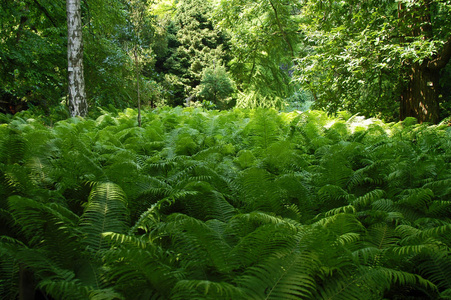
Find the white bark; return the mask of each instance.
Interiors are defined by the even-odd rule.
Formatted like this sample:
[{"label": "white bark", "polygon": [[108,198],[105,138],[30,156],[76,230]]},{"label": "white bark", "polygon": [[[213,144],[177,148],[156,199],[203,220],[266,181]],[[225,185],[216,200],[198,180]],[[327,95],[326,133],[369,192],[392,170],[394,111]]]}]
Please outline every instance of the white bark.
[{"label": "white bark", "polygon": [[86,116],[88,109],[86,98],[83,65],[83,43],[81,17],[81,0],[66,0],[67,19],[68,31],[68,84],[69,108],[71,116]]}]

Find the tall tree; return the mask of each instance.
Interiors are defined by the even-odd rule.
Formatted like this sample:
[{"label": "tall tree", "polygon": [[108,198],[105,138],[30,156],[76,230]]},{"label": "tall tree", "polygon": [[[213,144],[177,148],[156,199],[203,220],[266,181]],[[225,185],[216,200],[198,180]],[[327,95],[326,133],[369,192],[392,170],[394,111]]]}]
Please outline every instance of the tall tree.
[{"label": "tall tree", "polygon": [[226,98],[231,96],[234,91],[234,82],[230,78],[224,66],[214,66],[206,69],[205,70],[201,80],[199,95],[208,101],[211,101],[220,108],[226,107],[224,101]]},{"label": "tall tree", "polygon": [[68,49],[67,53],[68,57],[68,84],[69,108],[71,116],[87,116],[88,108],[85,91],[85,86],[83,64],[83,42],[81,16],[81,0],[67,0],[66,4],[68,32]]},{"label": "tall tree", "polygon": [[[425,121],[436,123],[439,121],[439,88],[440,70],[446,66],[451,57],[451,34],[448,34],[447,40],[441,45],[437,47],[428,55],[417,61],[410,59],[403,62],[405,67],[408,82],[401,95],[400,116],[401,119],[412,116],[417,118],[421,121]],[[434,31],[440,30],[440,26],[434,18],[431,11],[437,4],[432,1],[418,0],[409,5],[400,1],[398,4],[398,15],[400,19],[401,28],[404,29],[401,41],[410,40],[424,44],[434,43]],[[450,10],[451,5],[448,5],[448,13]]]},{"label": "tall tree", "polygon": [[448,1],[425,1],[421,0],[397,1],[370,1],[362,2],[351,0],[337,2],[313,1],[305,1],[302,11],[301,31],[304,36],[304,47],[299,59],[299,65],[296,77],[301,84],[314,90],[318,98],[316,106],[332,112],[342,109],[363,113],[368,116],[382,116],[388,119],[403,119],[410,116],[415,117],[421,122],[430,122],[435,123],[439,121],[439,88],[440,70],[447,66],[451,53],[450,19],[451,5]]},{"label": "tall tree", "polygon": [[27,104],[32,104],[33,106],[42,105],[45,111],[50,107],[60,102],[61,97],[65,95],[62,86],[65,81],[67,62],[65,58],[66,51],[60,45],[65,43],[67,33],[66,24],[66,10],[64,2],[47,0],[33,1],[10,1],[0,0],[0,112],[8,112],[13,113],[21,109],[27,108]]},{"label": "tall tree", "polygon": [[[171,42],[168,46],[173,48],[169,50],[170,54],[163,63],[163,68],[160,69],[176,75],[182,84],[183,91],[181,94],[184,98],[192,96],[197,93],[197,88],[200,84],[203,73],[206,68],[211,67],[215,64],[219,66],[228,61],[227,53],[228,43],[227,37],[214,25],[211,19],[211,15],[213,8],[209,1],[195,0],[184,0],[177,4],[173,23],[168,25],[168,29],[175,34],[176,40]],[[182,99],[178,99],[177,105],[183,104]]]},{"label": "tall tree", "polygon": [[298,1],[272,0],[257,1],[243,0],[220,1],[215,11],[215,18],[222,29],[228,32],[231,37],[231,47],[232,59],[230,65],[230,70],[242,95],[238,101],[238,105],[250,106],[244,102],[256,102],[258,106],[272,106],[262,102],[278,102],[294,93],[296,87],[291,84],[291,74],[290,70],[297,52],[299,41],[298,29],[299,7]]}]

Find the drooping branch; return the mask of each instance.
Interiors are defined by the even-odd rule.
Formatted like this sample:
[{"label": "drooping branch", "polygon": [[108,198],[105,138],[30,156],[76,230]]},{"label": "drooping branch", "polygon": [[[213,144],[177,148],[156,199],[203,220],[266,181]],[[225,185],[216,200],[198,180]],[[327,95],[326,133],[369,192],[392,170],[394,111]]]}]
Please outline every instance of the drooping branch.
[{"label": "drooping branch", "polygon": [[438,56],[438,57],[430,61],[427,65],[427,67],[431,70],[439,70],[443,68],[447,65],[451,58],[451,34],[448,39],[445,43],[441,52]]},{"label": "drooping branch", "polygon": [[278,12],[272,1],[269,1],[270,4],[274,12],[277,24],[282,35],[288,46],[290,50],[292,60],[294,57],[294,50],[290,41],[283,27],[279,18]]}]

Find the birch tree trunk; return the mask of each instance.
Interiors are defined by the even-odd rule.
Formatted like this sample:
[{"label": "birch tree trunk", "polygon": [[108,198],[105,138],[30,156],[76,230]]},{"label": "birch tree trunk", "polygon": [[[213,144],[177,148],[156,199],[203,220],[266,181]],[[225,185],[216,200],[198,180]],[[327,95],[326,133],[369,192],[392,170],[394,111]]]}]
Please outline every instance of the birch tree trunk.
[{"label": "birch tree trunk", "polygon": [[81,0],[66,0],[67,19],[68,31],[68,91],[69,109],[71,116],[86,116],[88,109],[85,92],[85,86],[83,66],[83,42],[82,35],[81,12]]}]

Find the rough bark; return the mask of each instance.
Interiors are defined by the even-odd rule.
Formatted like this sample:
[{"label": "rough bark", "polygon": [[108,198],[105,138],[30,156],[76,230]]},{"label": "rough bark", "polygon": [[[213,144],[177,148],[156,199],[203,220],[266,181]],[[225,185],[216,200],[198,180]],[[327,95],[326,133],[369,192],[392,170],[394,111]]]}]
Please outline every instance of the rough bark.
[{"label": "rough bark", "polygon": [[68,94],[69,108],[71,116],[86,116],[88,109],[86,98],[83,64],[83,40],[82,35],[81,12],[80,0],[67,0],[66,4],[67,14],[68,36]]},{"label": "rough bark", "polygon": [[[440,70],[446,66],[451,57],[451,36],[450,36],[439,53],[435,56],[424,60],[422,64],[405,62],[407,74],[408,84],[401,95],[400,108],[400,119],[402,120],[408,117],[416,117],[420,123],[426,122],[435,123],[440,122],[439,89]],[[433,34],[430,7],[430,3],[419,1],[422,4],[407,14],[406,8],[399,1],[398,6],[398,16],[409,32],[405,36],[420,37],[425,40],[433,40]],[[413,19],[407,20],[408,16]],[[400,42],[404,42],[403,37]]]},{"label": "rough bark", "polygon": [[444,68],[447,65],[451,58],[451,36],[450,36],[439,54],[435,57],[420,64],[414,64],[410,67],[408,77],[409,82],[401,97],[400,116],[401,120],[407,117],[412,116],[417,118],[419,122],[430,122],[435,124],[440,121],[439,94],[439,88],[440,70]]},{"label": "rough bark", "polygon": [[425,122],[438,123],[439,121],[439,107],[438,96],[439,72],[427,68],[426,64],[418,65],[420,64],[413,64],[409,70],[408,85],[401,96],[400,115],[401,121],[407,117],[415,117],[421,123]]}]

